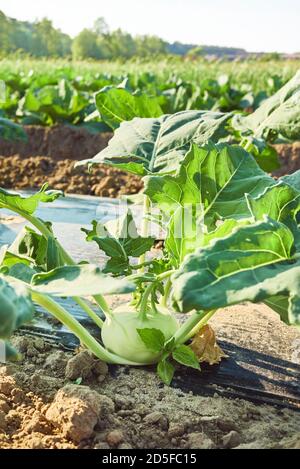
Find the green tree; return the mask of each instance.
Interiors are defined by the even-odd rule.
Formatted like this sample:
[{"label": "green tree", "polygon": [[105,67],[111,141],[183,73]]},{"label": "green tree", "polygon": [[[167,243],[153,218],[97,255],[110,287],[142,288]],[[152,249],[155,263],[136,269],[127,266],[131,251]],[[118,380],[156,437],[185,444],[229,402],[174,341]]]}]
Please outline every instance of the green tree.
[{"label": "green tree", "polygon": [[54,28],[52,22],[45,18],[40,21],[34,24],[33,39],[33,54],[37,56],[63,56],[69,54],[71,50],[71,42],[70,38],[59,30]]},{"label": "green tree", "polygon": [[0,49],[1,53],[5,53],[9,52],[10,47],[9,46],[9,25],[8,20],[4,13],[0,10]]},{"label": "green tree", "polygon": [[98,36],[93,30],[85,29],[77,35],[73,41],[72,48],[72,55],[74,59],[82,59],[89,58],[98,59],[102,58],[98,43]]},{"label": "green tree", "polygon": [[127,59],[132,57],[136,52],[136,44],[131,34],[124,32],[119,28],[111,33],[106,39],[106,44],[110,52],[111,58],[123,58]]},{"label": "green tree", "polygon": [[94,23],[93,30],[98,36],[104,36],[108,34],[109,34],[109,27],[106,21],[103,17],[100,17],[96,19]]},{"label": "green tree", "polygon": [[167,43],[160,38],[156,36],[152,36],[144,35],[142,36],[138,36],[135,38],[136,46],[136,51],[137,55],[141,56],[150,55],[161,54],[165,54],[167,51]]}]

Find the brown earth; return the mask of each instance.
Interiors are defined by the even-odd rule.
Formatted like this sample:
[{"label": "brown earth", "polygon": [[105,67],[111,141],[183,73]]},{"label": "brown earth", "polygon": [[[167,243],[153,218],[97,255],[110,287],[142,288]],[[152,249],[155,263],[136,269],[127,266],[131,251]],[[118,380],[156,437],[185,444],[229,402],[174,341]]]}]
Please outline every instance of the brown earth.
[{"label": "brown earth", "polygon": [[128,174],[117,169],[104,165],[96,165],[91,173],[85,168],[82,167],[74,168],[74,161],[70,159],[57,161],[45,156],[24,158],[16,154],[15,156],[7,157],[0,156],[0,185],[5,188],[10,189],[39,189],[43,183],[48,182],[50,188],[62,190],[69,193],[91,195],[107,197],[117,197],[123,194],[134,194],[140,191],[142,187],[142,182],[140,178],[136,176]]},{"label": "brown earth", "polygon": [[93,195],[107,197],[117,197],[123,194],[135,194],[141,189],[142,185],[140,178],[102,164],[94,168],[90,174],[86,168],[74,168],[75,161],[91,157],[107,146],[108,141],[111,137],[111,133],[92,134],[83,129],[77,129],[70,127],[57,125],[49,128],[34,126],[25,127],[28,137],[28,143],[0,141],[0,186],[11,189],[39,189],[43,183],[48,182],[50,187],[70,193]]},{"label": "brown earth", "polygon": [[[191,392],[184,392],[177,388],[163,385],[151,368],[123,367],[108,366],[85,351],[79,349],[75,354],[54,347],[41,338],[31,338],[18,335],[13,338],[13,344],[24,354],[21,362],[0,367],[0,448],[62,449],[69,448],[121,449],[140,448],[176,448],[187,449],[236,448],[243,449],[300,448],[300,412],[268,405],[258,405],[245,400],[222,397],[215,386],[216,393],[211,397]],[[271,355],[299,363],[299,356],[294,350],[300,334],[293,328],[289,328],[281,322],[276,314],[263,305],[238,305],[218,312],[211,322],[218,336],[233,341],[238,345],[249,347],[255,351],[270,351]]]},{"label": "brown earth", "polygon": [[274,176],[282,176],[286,174],[290,174],[300,169],[300,140],[291,144],[282,144],[274,145],[280,157],[281,167],[278,171],[274,172]]},{"label": "brown earth", "polygon": [[[110,197],[117,197],[123,194],[136,194],[142,187],[142,183],[139,177],[127,173],[104,165],[95,166],[90,174],[84,167],[74,168],[74,161],[85,159],[93,156],[106,147],[112,133],[92,134],[85,130],[59,125],[49,127],[29,126],[25,127],[28,137],[28,143],[0,141],[0,185],[5,188],[16,189],[39,189],[43,183],[48,182],[51,188],[59,189],[69,193],[82,194]],[[277,177],[300,169],[300,141],[293,144],[282,144],[274,146],[279,153],[282,167],[273,174]]]},{"label": "brown earth", "polygon": [[28,136],[28,142],[7,141],[3,140],[0,141],[0,155],[5,156],[18,155],[22,158],[41,156],[48,156],[55,160],[81,160],[87,158],[92,157],[106,147],[109,140],[112,136],[112,133],[103,133],[93,134],[84,129],[60,125],[55,125],[51,127],[33,126],[23,126]]}]

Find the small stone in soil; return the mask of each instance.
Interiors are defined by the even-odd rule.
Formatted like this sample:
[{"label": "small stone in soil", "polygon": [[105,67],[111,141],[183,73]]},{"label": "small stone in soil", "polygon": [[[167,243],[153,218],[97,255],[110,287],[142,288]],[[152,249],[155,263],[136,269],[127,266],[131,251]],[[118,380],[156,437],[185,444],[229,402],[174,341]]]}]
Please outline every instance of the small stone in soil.
[{"label": "small stone in soil", "polygon": [[120,430],[114,430],[110,432],[109,432],[106,438],[107,443],[112,447],[116,447],[120,444],[124,442],[124,435],[122,431]]},{"label": "small stone in soil", "polygon": [[235,448],[235,447],[239,446],[241,442],[241,438],[239,433],[235,431],[230,431],[229,433],[222,438],[223,447],[227,449]]},{"label": "small stone in soil", "polygon": [[4,412],[0,410],[0,431],[2,430],[6,430],[7,426],[6,419],[5,420],[6,415],[5,412]]},{"label": "small stone in soil", "polygon": [[144,417],[143,421],[147,424],[151,425],[155,424],[159,424],[159,425],[162,429],[167,430],[168,426],[168,420],[166,416],[160,412],[156,411],[149,414]]},{"label": "small stone in soil", "polygon": [[94,358],[90,355],[88,351],[82,351],[68,360],[65,371],[65,377],[71,380],[75,380],[80,377],[84,379],[91,375],[94,362]]},{"label": "small stone in soil", "polygon": [[191,449],[212,449],[214,448],[214,444],[212,440],[209,437],[202,433],[198,432],[195,432],[188,435],[187,447]]},{"label": "small stone in soil", "polygon": [[185,427],[184,425],[180,423],[176,423],[172,422],[169,427],[168,434],[171,437],[178,437],[182,436],[185,432]]}]

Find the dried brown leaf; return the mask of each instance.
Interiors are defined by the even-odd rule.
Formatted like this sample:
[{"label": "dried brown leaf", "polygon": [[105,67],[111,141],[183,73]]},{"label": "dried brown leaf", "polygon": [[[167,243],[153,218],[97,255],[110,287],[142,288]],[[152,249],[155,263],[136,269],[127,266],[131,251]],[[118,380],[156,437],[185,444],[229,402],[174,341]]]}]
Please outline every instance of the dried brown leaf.
[{"label": "dried brown leaf", "polygon": [[228,357],[219,346],[216,341],[216,336],[214,331],[211,326],[207,324],[199,330],[197,334],[193,338],[192,342],[190,346],[196,355],[200,362],[206,362],[211,365],[220,363],[221,359]]}]

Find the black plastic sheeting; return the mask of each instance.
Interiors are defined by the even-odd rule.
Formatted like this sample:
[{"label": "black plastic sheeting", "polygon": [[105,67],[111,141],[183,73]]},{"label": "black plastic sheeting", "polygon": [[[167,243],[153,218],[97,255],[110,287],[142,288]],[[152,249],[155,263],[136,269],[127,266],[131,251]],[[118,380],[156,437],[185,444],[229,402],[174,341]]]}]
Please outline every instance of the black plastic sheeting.
[{"label": "black plastic sheeting", "polygon": [[[185,392],[191,391],[195,394],[210,396],[216,393],[225,397],[246,399],[261,404],[268,404],[292,408],[300,411],[300,365],[259,352],[242,347],[228,341],[220,340],[218,342],[228,356],[218,365],[210,366],[205,364],[201,364],[201,372],[183,367],[179,367],[172,383],[173,387],[178,388]],[[66,350],[74,350],[79,344],[78,339],[63,326],[54,320],[44,311],[37,306],[37,318],[33,324],[21,328],[22,333],[34,336],[39,336],[54,344],[59,346]],[[96,337],[100,339],[100,331],[72,300],[60,300],[61,304]],[[111,366],[112,373],[118,374],[119,366]],[[147,367],[152,373],[155,367]]]}]

